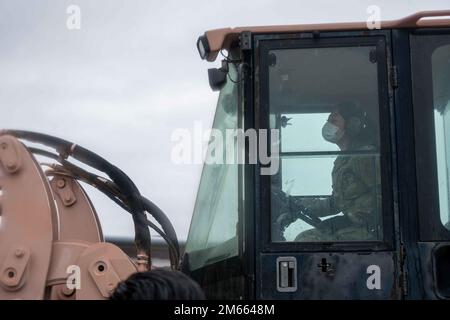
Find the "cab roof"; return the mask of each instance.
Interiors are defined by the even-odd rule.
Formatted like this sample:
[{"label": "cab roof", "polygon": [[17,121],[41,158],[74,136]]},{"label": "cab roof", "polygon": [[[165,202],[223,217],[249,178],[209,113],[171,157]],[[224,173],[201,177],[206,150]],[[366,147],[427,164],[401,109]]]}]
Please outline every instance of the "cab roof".
[{"label": "cab roof", "polygon": [[[254,34],[263,33],[289,33],[302,32],[327,31],[368,30],[367,22],[347,22],[343,23],[332,23],[310,24],[288,25],[260,26],[255,26],[231,28],[225,28],[210,30],[205,32],[204,36],[207,40],[209,49],[206,55],[206,60],[211,62],[215,60],[220,50],[225,49],[229,49],[232,43],[238,40],[239,34],[245,31],[248,31]],[[395,20],[380,21],[380,29],[409,28],[446,27],[450,27],[450,10],[439,10],[435,11],[423,11]]]}]

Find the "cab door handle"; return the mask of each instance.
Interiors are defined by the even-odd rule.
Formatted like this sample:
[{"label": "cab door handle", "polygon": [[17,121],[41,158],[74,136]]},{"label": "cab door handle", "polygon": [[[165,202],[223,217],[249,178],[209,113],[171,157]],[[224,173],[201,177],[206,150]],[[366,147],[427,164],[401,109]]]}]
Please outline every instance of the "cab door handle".
[{"label": "cab door handle", "polygon": [[297,291],[297,261],[295,257],[278,257],[276,261],[277,266],[277,290],[280,292],[293,292]]}]

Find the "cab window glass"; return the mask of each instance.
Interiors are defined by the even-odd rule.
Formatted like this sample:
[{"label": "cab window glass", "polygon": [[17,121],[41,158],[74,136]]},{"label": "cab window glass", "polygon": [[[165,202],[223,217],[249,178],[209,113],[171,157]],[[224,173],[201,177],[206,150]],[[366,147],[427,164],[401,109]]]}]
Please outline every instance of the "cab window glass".
[{"label": "cab window glass", "polygon": [[225,87],[221,90],[214,120],[213,127],[222,134],[223,141],[221,153],[223,157],[222,161],[211,161],[208,157],[218,159],[217,155],[220,151],[215,137],[211,137],[202,174],[189,233],[186,245],[186,251],[189,255],[189,268],[193,270],[238,255],[237,225],[238,221],[238,164],[228,164],[226,158],[227,152],[234,149],[237,155],[237,139],[226,139],[226,130],[237,129],[238,121],[238,92],[236,82],[231,81],[230,77],[236,79],[237,73],[234,65],[230,65],[230,73]]},{"label": "cab window glass", "polygon": [[376,46],[334,47],[270,50],[268,54],[269,68],[269,96],[271,127],[280,129],[280,168],[277,174],[271,177],[271,206],[272,242],[309,242],[368,241],[378,241],[383,239],[381,203],[381,176],[380,165],[377,57]]},{"label": "cab window glass", "polygon": [[449,209],[450,187],[449,182],[450,178],[450,174],[448,170],[450,166],[450,45],[446,45],[438,48],[433,52],[432,57],[433,94],[434,108],[434,119],[435,129],[437,166],[438,180],[439,200],[440,218],[442,223],[446,228],[450,230],[450,207]]}]

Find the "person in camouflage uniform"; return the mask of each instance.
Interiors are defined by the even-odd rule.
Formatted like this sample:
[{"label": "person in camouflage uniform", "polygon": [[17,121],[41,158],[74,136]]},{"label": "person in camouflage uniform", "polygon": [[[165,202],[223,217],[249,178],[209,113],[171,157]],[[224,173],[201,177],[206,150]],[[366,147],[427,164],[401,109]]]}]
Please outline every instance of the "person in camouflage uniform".
[{"label": "person in camouflage uniform", "polygon": [[[331,113],[322,131],[325,139],[330,142],[335,143],[340,147],[341,151],[358,152],[362,154],[340,155],[335,160],[332,172],[332,196],[324,198],[306,198],[290,201],[290,209],[295,219],[295,212],[302,210],[310,216],[317,217],[325,217],[341,213],[341,216],[336,216],[312,229],[301,232],[294,241],[309,242],[356,241],[380,240],[382,236],[381,217],[381,179],[379,158],[376,143],[372,137],[376,136],[375,132],[368,126],[365,113],[353,104],[340,104],[336,110]],[[366,132],[370,128],[371,132]]]}]

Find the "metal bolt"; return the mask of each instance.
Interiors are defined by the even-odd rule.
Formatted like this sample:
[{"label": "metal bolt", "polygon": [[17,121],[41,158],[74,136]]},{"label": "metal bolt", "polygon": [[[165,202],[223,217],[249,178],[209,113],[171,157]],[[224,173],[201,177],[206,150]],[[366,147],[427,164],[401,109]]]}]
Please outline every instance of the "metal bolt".
[{"label": "metal bolt", "polygon": [[24,251],[20,249],[16,249],[15,252],[15,256],[19,258],[23,256],[24,255]]},{"label": "metal bolt", "polygon": [[16,166],[15,164],[10,162],[11,163],[7,163],[6,165],[7,169],[12,170],[13,170],[17,167]]},{"label": "metal bolt", "polygon": [[65,180],[63,179],[58,179],[57,182],[57,186],[60,188],[64,188],[66,184]]},{"label": "metal bolt", "polygon": [[107,285],[107,288],[109,292],[113,292],[114,288],[114,284],[111,283]]},{"label": "metal bolt", "polygon": [[74,294],[75,293],[75,289],[71,289],[69,288],[65,285],[63,285],[61,290],[63,294],[64,295],[68,297]]}]

